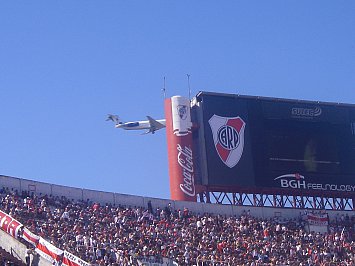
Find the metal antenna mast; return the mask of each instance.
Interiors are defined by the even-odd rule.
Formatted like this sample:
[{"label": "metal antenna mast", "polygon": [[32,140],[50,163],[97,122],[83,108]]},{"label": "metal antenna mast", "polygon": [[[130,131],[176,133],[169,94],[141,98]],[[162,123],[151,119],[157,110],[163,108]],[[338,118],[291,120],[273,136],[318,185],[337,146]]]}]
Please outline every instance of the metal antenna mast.
[{"label": "metal antenna mast", "polygon": [[165,83],[166,79],[164,75],[164,79],[163,88],[161,89],[163,92],[164,100],[166,97],[166,84]]},{"label": "metal antenna mast", "polygon": [[189,100],[191,100],[191,95],[190,80],[190,74],[187,74],[188,84],[189,96]]}]

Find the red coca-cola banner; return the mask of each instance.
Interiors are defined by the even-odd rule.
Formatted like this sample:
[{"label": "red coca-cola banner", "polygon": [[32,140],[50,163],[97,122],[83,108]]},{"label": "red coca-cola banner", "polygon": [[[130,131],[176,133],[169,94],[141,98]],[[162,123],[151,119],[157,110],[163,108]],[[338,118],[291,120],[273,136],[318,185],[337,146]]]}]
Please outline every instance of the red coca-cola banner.
[{"label": "red coca-cola banner", "polygon": [[194,157],[192,141],[192,126],[190,112],[190,101],[187,99],[179,96],[175,96],[165,100],[166,132],[167,136],[168,156],[169,165],[170,185],[171,199],[174,200],[191,201],[196,202],[196,193],[194,172]]}]

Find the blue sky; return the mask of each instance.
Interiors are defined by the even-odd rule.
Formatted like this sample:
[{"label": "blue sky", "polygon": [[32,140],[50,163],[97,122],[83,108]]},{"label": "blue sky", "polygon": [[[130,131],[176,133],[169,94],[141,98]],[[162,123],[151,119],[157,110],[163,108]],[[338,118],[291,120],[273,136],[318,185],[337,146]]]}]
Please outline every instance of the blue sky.
[{"label": "blue sky", "polygon": [[158,119],[164,117],[162,88],[165,75],[167,95],[188,95],[186,73],[191,75],[191,88],[194,95],[200,90],[219,92],[337,102],[355,103],[355,1],[349,1],[118,1],[66,1],[5,1],[0,1],[0,97],[1,101],[0,122],[0,174],[71,186],[147,196],[169,198],[169,189],[165,130],[149,135],[119,130],[105,120],[106,113],[115,113],[127,120],[141,120],[148,114]]}]

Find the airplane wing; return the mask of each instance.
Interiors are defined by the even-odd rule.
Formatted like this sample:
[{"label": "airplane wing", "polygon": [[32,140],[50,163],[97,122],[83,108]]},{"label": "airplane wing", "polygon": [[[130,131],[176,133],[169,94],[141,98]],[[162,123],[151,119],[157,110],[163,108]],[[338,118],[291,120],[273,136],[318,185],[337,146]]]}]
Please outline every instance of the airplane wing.
[{"label": "airplane wing", "polygon": [[155,131],[161,129],[165,127],[165,125],[157,121],[151,117],[149,116],[147,116],[148,122],[149,120],[150,127],[148,131],[144,133],[146,134],[150,133],[154,134]]}]

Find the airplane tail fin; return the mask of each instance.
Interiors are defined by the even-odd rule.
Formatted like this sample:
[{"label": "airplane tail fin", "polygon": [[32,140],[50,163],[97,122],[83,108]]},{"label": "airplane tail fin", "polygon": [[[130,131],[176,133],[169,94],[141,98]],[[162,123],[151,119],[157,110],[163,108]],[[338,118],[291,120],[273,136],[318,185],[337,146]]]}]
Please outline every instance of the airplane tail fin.
[{"label": "airplane tail fin", "polygon": [[121,119],[117,116],[118,115],[108,114],[106,121],[112,121],[117,125],[121,123],[120,120]]}]

